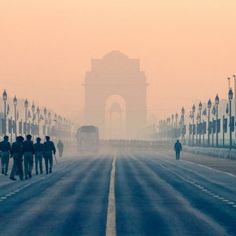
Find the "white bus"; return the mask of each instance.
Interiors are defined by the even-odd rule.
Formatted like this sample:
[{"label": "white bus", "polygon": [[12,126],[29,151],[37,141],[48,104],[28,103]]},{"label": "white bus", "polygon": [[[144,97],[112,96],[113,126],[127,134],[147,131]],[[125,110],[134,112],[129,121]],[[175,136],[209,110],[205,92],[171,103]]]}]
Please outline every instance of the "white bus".
[{"label": "white bus", "polygon": [[80,151],[84,151],[88,152],[91,151],[93,152],[98,150],[99,146],[99,131],[97,127],[90,125],[86,125],[88,126],[81,126],[77,131],[77,136],[76,134],[78,149]]}]

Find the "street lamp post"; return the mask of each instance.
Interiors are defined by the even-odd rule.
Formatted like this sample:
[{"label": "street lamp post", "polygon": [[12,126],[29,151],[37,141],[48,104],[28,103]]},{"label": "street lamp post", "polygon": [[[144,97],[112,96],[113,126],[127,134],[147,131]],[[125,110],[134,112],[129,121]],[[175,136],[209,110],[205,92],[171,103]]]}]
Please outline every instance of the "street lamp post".
[{"label": "street lamp post", "polygon": [[[201,127],[202,117],[202,104],[200,101],[199,106],[199,124]],[[199,145],[201,145],[201,135],[202,129],[199,129]]]},{"label": "street lamp post", "polygon": [[207,115],[207,108],[205,108],[202,113],[202,135],[203,136],[202,141],[203,146],[205,146],[205,141],[206,127],[206,123],[204,118],[203,120],[203,117],[206,117]]},{"label": "street lamp post", "polygon": [[212,148],[214,145],[214,134],[216,130],[215,127],[215,123],[213,115],[214,117],[216,114],[216,112],[215,103],[212,109],[212,146],[211,144]]},{"label": "street lamp post", "polygon": [[195,115],[196,107],[194,104],[192,107],[192,118],[193,124],[193,128],[192,132],[193,130],[192,135],[192,143],[194,146],[194,138],[196,131],[194,124],[195,126]]},{"label": "street lamp post", "polygon": [[[236,75],[231,76],[233,77],[234,81],[234,94],[236,91]],[[234,117],[236,117],[236,98],[234,101]],[[236,138],[236,129],[235,131],[235,140]]]},{"label": "street lamp post", "polygon": [[181,129],[182,138],[182,142],[185,142],[185,137],[184,139],[185,135],[184,133],[185,125],[185,111],[184,107],[182,107],[181,112],[181,125],[182,131]]},{"label": "street lamp post", "polygon": [[[189,145],[192,145],[191,137],[193,130],[191,123],[191,120],[189,123],[189,140],[188,141]],[[194,119],[193,118],[192,111],[191,109],[189,116],[190,120]]]},{"label": "street lamp post", "polygon": [[[171,119],[170,116],[167,120],[167,124],[166,135],[167,140],[170,144],[171,140],[171,132],[170,134],[171,128]],[[59,123],[59,125],[61,133],[63,134],[63,126],[64,128],[63,124],[63,120],[61,116],[59,116],[60,125]]]},{"label": "street lamp post", "polygon": [[5,125],[4,130],[4,135],[8,134],[7,133],[7,102],[8,96],[6,90],[4,90],[3,95],[4,109],[4,127]]},{"label": "street lamp post", "polygon": [[196,117],[196,122],[197,120],[196,125],[196,144],[200,145],[200,128],[199,130],[200,124],[200,114],[198,113]]},{"label": "street lamp post", "polygon": [[32,110],[32,119],[34,125],[35,123],[35,112],[36,108],[34,102],[33,103],[31,108]]},{"label": "street lamp post", "polygon": [[[222,131],[223,139],[223,148],[225,145],[225,115],[223,115],[223,133]],[[228,104],[227,103],[227,105],[228,105]],[[227,111],[226,112],[227,114]]]},{"label": "street lamp post", "polygon": [[13,100],[14,110],[15,125],[15,137],[17,137],[17,119],[18,121],[17,112],[17,107],[18,101],[16,97],[16,95]]},{"label": "street lamp post", "polygon": [[27,125],[28,120],[28,109],[29,103],[27,99],[26,99],[24,103],[25,111],[25,135],[27,132],[28,123]]},{"label": "street lamp post", "polygon": [[210,146],[210,113],[212,105],[211,99],[209,99],[207,104],[208,112],[208,146]]},{"label": "street lamp post", "polygon": [[[171,142],[173,142],[174,134],[174,114],[172,114],[171,117],[171,127],[172,125],[170,135],[171,137],[170,138]],[[64,117],[63,122],[63,132],[65,132],[65,123],[66,121]]]},{"label": "street lamp post", "polygon": [[47,109],[45,106],[44,111],[44,115],[45,125],[45,129],[44,127],[45,131],[45,135],[47,135]]},{"label": "street lamp post", "polygon": [[177,129],[178,123],[178,114],[176,112],[175,117],[175,126]]},{"label": "street lamp post", "polygon": [[25,110],[25,121],[27,124],[28,118],[28,111],[29,103],[27,99],[26,99],[24,104]]},{"label": "street lamp post", "polygon": [[32,112],[32,122],[33,128],[32,132],[33,138],[34,140],[35,133],[36,129],[35,131],[35,119],[36,117],[35,112],[36,108],[34,102],[33,103],[31,108]]},{"label": "street lamp post", "polygon": [[216,116],[216,146],[218,147],[219,144],[218,139],[218,131],[219,133],[218,126],[218,116],[219,112],[218,110],[219,104],[219,100],[220,102],[219,98],[218,93],[215,98],[215,102]]},{"label": "street lamp post", "polygon": [[56,113],[54,116],[54,123],[55,121],[54,128],[55,136],[60,136],[60,134],[58,130],[58,117]]},{"label": "street lamp post", "polygon": [[38,106],[36,111],[37,113],[38,129],[37,127],[38,134],[38,138],[40,135],[40,109]]},{"label": "street lamp post", "polygon": [[50,134],[51,132],[51,112],[48,112],[48,131],[49,133],[47,134],[52,135]]},{"label": "street lamp post", "polygon": [[230,126],[230,151],[232,148],[232,128],[234,124],[232,122],[232,108],[233,92],[231,88],[230,88],[228,93],[229,105],[229,116],[230,122],[229,120]]},{"label": "street lamp post", "polygon": [[177,138],[178,134],[178,129],[177,131],[178,125],[178,115],[176,112],[175,117],[175,124],[174,133],[174,137]]}]

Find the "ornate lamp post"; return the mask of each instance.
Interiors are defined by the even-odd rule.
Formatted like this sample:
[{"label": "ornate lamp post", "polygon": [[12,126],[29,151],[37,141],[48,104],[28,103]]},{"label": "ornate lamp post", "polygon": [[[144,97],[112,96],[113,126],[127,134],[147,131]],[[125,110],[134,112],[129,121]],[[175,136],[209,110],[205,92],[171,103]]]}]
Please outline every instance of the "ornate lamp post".
[{"label": "ornate lamp post", "polygon": [[48,112],[48,134],[51,135],[50,132],[51,134],[51,112]]},{"label": "ornate lamp post", "polygon": [[44,114],[45,126],[45,136],[47,133],[47,110],[45,106],[44,110]]},{"label": "ornate lamp post", "polygon": [[[202,139],[203,143],[202,141],[204,147],[205,145],[205,141],[206,127],[206,123],[204,118],[202,125],[203,124],[202,130],[203,128],[202,133],[203,131],[203,141]],[[207,116],[207,108],[205,108],[202,113],[202,116],[205,117]]]},{"label": "ornate lamp post", "polygon": [[3,94],[4,108],[4,116],[6,119],[7,115],[7,102],[8,96],[6,90],[4,90]]},{"label": "ornate lamp post", "polygon": [[195,114],[196,108],[195,103],[192,107],[192,119],[193,123],[192,138],[192,143],[194,146],[194,138],[196,130],[195,127]]},{"label": "ornate lamp post", "polygon": [[55,124],[54,126],[55,128],[54,130],[55,134],[55,138],[57,135],[60,136],[60,133],[58,127],[58,117],[56,113],[54,116],[54,120]]},{"label": "ornate lamp post", "polygon": [[175,126],[177,129],[178,123],[178,114],[176,112],[175,117]]},{"label": "ornate lamp post", "polygon": [[25,110],[25,121],[27,124],[28,118],[28,111],[29,103],[27,99],[26,99],[24,104]]},{"label": "ornate lamp post", "polygon": [[216,144],[217,148],[219,144],[218,141],[218,132],[219,134],[218,125],[218,117],[219,111],[218,113],[219,102],[220,100],[218,94],[217,94],[215,98],[215,106],[216,112],[215,110],[216,114]]},{"label": "ornate lamp post", "polygon": [[229,120],[230,124],[230,151],[232,148],[232,132],[234,124],[232,121],[232,108],[233,92],[231,88],[230,88],[228,93],[229,105],[229,114],[230,122]]},{"label": "ornate lamp post", "polygon": [[36,117],[35,112],[36,108],[34,102],[33,102],[31,107],[32,115],[32,132],[33,138],[34,140],[35,132],[35,121]]},{"label": "ornate lamp post", "polygon": [[[198,115],[199,120],[199,124],[201,128],[202,118],[202,103],[200,102],[198,107],[199,111],[199,117]],[[203,128],[199,129],[199,145],[201,145],[201,135],[202,129]]]},{"label": "ornate lamp post", "polygon": [[[178,134],[177,127],[178,129],[178,115],[176,112],[175,116],[175,120],[174,131],[174,138],[177,138]],[[67,125],[69,126],[69,121],[67,121]]]},{"label": "ornate lamp post", "polygon": [[208,146],[210,146],[210,115],[212,104],[211,99],[209,99],[207,104],[208,112]]},{"label": "ornate lamp post", "polygon": [[[175,117],[173,113],[171,116],[171,118],[172,122],[171,127],[172,125],[170,135],[171,136],[170,139],[173,139],[174,135],[174,117]],[[66,120],[64,117],[64,123],[63,121],[64,128],[63,132],[65,133],[66,127],[65,129],[66,125]]]},{"label": "ornate lamp post", "polygon": [[184,107],[182,107],[181,112],[181,127],[182,131],[181,129],[182,139],[182,143],[184,141],[184,137],[185,135],[184,131],[185,125],[185,111]]},{"label": "ornate lamp post", "polygon": [[[233,77],[234,81],[234,92],[236,92],[236,75],[231,76]],[[234,101],[234,116],[236,119],[236,98]],[[235,140],[236,138],[236,129],[235,131]]]},{"label": "ornate lamp post", "polygon": [[4,130],[4,135],[8,134],[7,133],[7,102],[8,96],[6,90],[4,90],[3,95],[4,109],[4,127],[5,125]]},{"label": "ornate lamp post", "polygon": [[[170,142],[171,136],[170,138],[171,134],[170,136],[170,131],[171,127],[170,129],[171,125],[171,118],[169,118],[171,117],[167,118],[166,125],[167,123],[166,130],[166,140]],[[60,124],[60,130],[63,136],[63,129],[62,118],[63,117],[59,116]]]},{"label": "ornate lamp post", "polygon": [[33,119],[32,120],[34,125],[35,121],[35,112],[36,108],[34,103],[33,101],[32,107],[31,107]]},{"label": "ornate lamp post", "polygon": [[[188,139],[189,145],[192,145],[191,140],[191,136],[193,131],[192,126],[190,121],[189,124],[189,141]],[[194,119],[193,118],[192,110],[191,109],[189,116],[190,120]]]},{"label": "ornate lamp post", "polygon": [[47,110],[45,106],[44,111],[45,121],[45,123],[47,119],[46,114],[47,116]]},{"label": "ornate lamp post", "polygon": [[25,111],[25,131],[24,129],[26,135],[28,128],[27,130],[28,127],[28,123],[27,125],[28,119],[28,111],[29,103],[27,99],[26,99],[24,103]]},{"label": "ornate lamp post", "polygon": [[40,119],[41,121],[40,113],[40,109],[41,108],[37,107],[37,112],[36,110],[37,114],[38,127],[37,132],[38,130],[38,138],[40,135]]},{"label": "ornate lamp post", "polygon": [[17,119],[18,121],[17,112],[17,107],[18,101],[16,97],[16,95],[13,100],[14,110],[15,124],[15,137],[17,137]]}]

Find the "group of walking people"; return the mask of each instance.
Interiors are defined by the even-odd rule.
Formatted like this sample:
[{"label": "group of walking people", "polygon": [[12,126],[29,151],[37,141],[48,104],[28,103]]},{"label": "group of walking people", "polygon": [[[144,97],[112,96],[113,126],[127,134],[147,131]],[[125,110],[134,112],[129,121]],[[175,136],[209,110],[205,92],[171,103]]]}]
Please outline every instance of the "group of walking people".
[{"label": "group of walking people", "polygon": [[[56,155],[56,149],[54,143],[51,141],[49,136],[45,136],[45,142],[41,144],[41,138],[37,138],[35,144],[32,140],[32,135],[27,135],[25,140],[23,136],[18,136],[12,146],[9,141],[9,136],[4,136],[3,142],[0,142],[1,164],[2,170],[2,174],[7,176],[8,174],[9,160],[11,156],[13,159],[13,163],[10,175],[10,180],[16,181],[16,175],[18,175],[20,180],[32,178],[32,172],[34,165],[35,160],[35,175],[43,174],[43,158],[45,163],[45,168],[46,174],[52,173],[53,163],[53,155]],[[57,145],[59,151],[59,155],[62,156],[63,150],[63,144],[60,140]]]}]

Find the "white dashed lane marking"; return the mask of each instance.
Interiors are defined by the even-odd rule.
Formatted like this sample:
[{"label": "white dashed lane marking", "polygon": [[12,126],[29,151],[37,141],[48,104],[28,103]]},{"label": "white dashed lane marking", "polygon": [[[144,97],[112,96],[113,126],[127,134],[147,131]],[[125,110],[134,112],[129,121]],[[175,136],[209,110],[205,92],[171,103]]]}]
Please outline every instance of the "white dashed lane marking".
[{"label": "white dashed lane marking", "polygon": [[6,195],[0,196],[0,202],[3,202],[7,200],[11,197],[15,195],[23,190],[36,183],[46,178],[47,177],[41,177],[41,178],[33,182],[26,184],[19,188],[9,193],[4,194]]},{"label": "white dashed lane marking", "polygon": [[[21,187],[20,187],[13,191],[5,194],[2,196],[0,196],[0,202],[3,202],[7,200],[11,197],[15,195],[25,189],[33,185],[34,184],[39,182],[49,177],[45,176],[43,176],[38,179],[32,182],[26,184]],[[71,162],[66,166],[69,167],[73,165],[73,162]]]},{"label": "white dashed lane marking", "polygon": [[167,170],[173,174],[178,176],[180,178],[186,182],[190,184],[201,191],[209,196],[214,198],[226,204],[235,208],[236,208],[236,203],[234,203],[234,202],[223,197],[209,190],[205,187],[198,183],[197,183],[191,179],[187,179],[174,172],[174,171],[169,169],[169,168],[164,165],[161,164],[162,167]]}]

